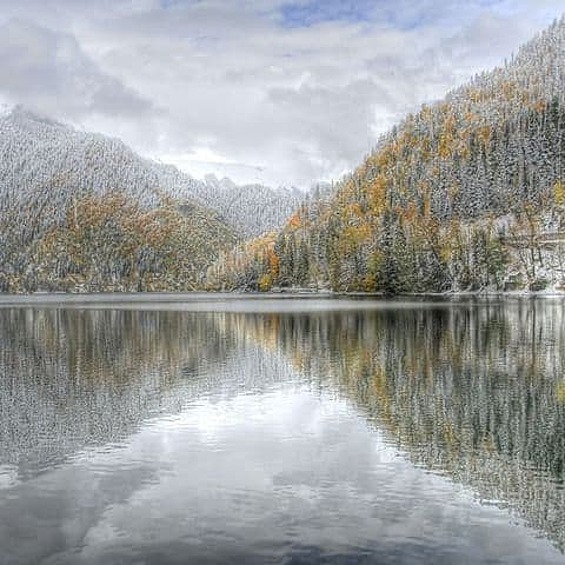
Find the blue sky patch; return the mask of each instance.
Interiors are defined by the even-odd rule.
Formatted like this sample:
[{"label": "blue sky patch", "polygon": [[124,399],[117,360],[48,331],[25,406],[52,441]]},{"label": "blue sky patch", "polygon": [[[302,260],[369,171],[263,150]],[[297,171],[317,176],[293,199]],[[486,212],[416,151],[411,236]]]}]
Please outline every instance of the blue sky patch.
[{"label": "blue sky patch", "polygon": [[165,9],[174,8],[178,6],[187,5],[192,5],[201,3],[201,0],[159,0],[161,8]]},{"label": "blue sky patch", "polygon": [[375,5],[375,0],[358,0],[354,1],[332,0],[312,0],[308,2],[292,2],[281,5],[280,12],[283,19],[283,25],[286,27],[309,27],[320,23],[333,21],[360,22],[370,21]]}]

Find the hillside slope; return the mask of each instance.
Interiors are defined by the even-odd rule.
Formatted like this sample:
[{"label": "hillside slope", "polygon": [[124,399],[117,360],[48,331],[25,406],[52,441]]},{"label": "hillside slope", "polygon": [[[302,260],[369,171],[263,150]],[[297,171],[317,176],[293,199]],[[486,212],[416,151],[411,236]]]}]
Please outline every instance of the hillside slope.
[{"label": "hillside slope", "polygon": [[18,108],[0,119],[0,291],[69,290],[154,290],[189,289],[197,287],[205,269],[221,250],[227,250],[238,241],[239,235],[215,211],[205,208],[180,188],[162,183],[153,163],[143,160],[120,141],[99,135],[80,132],[61,124],[36,116]]},{"label": "hillside slope", "polygon": [[[16,107],[0,117],[0,291],[51,289],[131,290],[136,289],[187,289],[200,287],[203,272],[220,251],[231,248],[237,241],[280,228],[303,198],[301,191],[282,188],[275,190],[259,185],[237,186],[228,179],[209,177],[203,181],[195,179],[173,167],[142,158],[119,140],[75,129]],[[154,246],[158,244],[163,248],[158,253]]]},{"label": "hillside slope", "polygon": [[96,194],[112,188],[137,196],[144,205],[155,205],[158,192],[180,198],[187,198],[215,212],[244,238],[253,237],[281,227],[303,198],[303,194],[298,190],[285,188],[273,189],[258,184],[238,186],[228,179],[219,180],[210,174],[203,182],[171,166],[142,158],[119,140],[94,133],[78,131],[68,126],[34,114],[21,107],[16,107],[0,118],[0,186],[27,199],[26,192],[48,189],[56,199],[60,190],[93,190]]},{"label": "hillside slope", "polygon": [[229,255],[222,260],[219,277],[235,286],[243,279],[246,287],[267,289],[276,286],[320,286],[336,290],[402,292],[496,289],[519,287],[540,288],[549,283],[560,284],[565,277],[562,231],[565,197],[565,16],[522,48],[517,55],[501,67],[473,78],[468,84],[449,93],[443,101],[423,107],[385,135],[350,177],[343,180],[330,203],[316,202],[300,209],[276,238],[250,243],[246,261],[234,261]]}]

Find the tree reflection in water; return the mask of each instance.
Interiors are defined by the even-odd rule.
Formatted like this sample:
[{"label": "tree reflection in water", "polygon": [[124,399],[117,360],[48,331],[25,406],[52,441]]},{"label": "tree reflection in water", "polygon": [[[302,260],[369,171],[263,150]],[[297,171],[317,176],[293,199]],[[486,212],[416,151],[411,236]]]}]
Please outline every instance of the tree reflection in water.
[{"label": "tree reflection in water", "polygon": [[[0,465],[14,466],[22,479],[89,446],[117,442],[134,433],[145,420],[159,415],[177,413],[200,396],[221,389],[226,396],[237,395],[243,389],[260,388],[297,372],[312,386],[328,389],[352,402],[370,423],[384,432],[390,443],[398,447],[413,463],[472,487],[482,501],[509,508],[565,550],[565,383],[564,378],[565,322],[561,300],[516,300],[407,305],[399,303],[372,310],[319,312],[299,314],[104,310],[0,309]],[[246,367],[232,365],[237,353],[246,350],[249,363],[272,363],[260,372],[261,382],[246,382]]]},{"label": "tree reflection in water", "polygon": [[472,487],[482,501],[509,508],[520,515],[532,526],[546,535],[563,551],[565,547],[565,379],[564,375],[565,319],[561,301],[527,299],[409,308],[384,309],[370,312],[260,317],[247,317],[248,331],[270,347],[278,347],[305,373],[326,387],[331,387],[355,403],[373,425],[385,431],[389,440],[406,453],[413,463],[442,474]]}]

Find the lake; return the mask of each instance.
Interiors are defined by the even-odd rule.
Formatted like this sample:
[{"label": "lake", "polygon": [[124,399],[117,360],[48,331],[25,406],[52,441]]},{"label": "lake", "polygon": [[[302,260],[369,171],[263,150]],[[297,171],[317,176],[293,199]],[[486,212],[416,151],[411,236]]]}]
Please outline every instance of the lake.
[{"label": "lake", "polygon": [[565,300],[558,298],[533,298],[422,300],[174,294],[170,295],[37,295],[29,297],[0,297],[0,564],[28,564],[371,563],[565,563]]}]

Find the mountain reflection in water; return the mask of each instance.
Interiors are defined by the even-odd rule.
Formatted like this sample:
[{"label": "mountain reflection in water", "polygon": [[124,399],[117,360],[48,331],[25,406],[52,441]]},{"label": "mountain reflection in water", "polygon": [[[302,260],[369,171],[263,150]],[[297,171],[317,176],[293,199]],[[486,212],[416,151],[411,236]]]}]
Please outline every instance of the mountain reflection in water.
[{"label": "mountain reflection in water", "polygon": [[401,562],[562,561],[565,547],[565,382],[563,362],[565,331],[562,300],[517,300],[420,303],[347,302],[347,308],[305,310],[282,300],[280,309],[194,312],[169,306],[167,310],[17,307],[0,309],[0,562],[15,563],[50,563],[223,562]]}]

